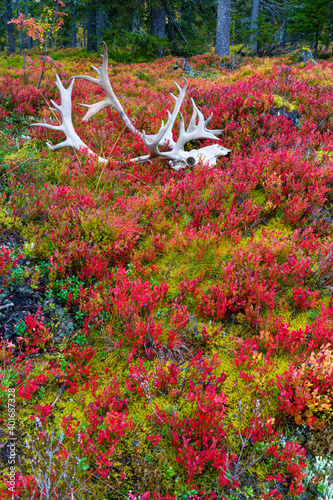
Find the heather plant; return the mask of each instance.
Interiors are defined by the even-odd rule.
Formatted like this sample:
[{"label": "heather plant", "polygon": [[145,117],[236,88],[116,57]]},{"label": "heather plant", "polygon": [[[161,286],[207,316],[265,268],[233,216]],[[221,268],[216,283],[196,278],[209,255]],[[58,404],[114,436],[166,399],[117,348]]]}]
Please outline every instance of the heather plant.
[{"label": "heather plant", "polygon": [[[43,97],[38,90],[39,61],[30,59],[26,68],[29,84],[25,84],[23,71],[8,64],[0,67],[2,183],[0,218],[2,288],[10,292],[23,283],[30,283],[35,309],[23,312],[15,327],[12,341],[1,339],[1,428],[6,428],[7,389],[16,387],[17,432],[22,470],[19,495],[45,494],[48,479],[53,489],[61,475],[58,495],[137,500],[293,499],[330,498],[332,438],[332,212],[332,134],[330,123],[333,63],[324,60],[316,65],[290,62],[287,56],[277,59],[245,59],[239,67],[221,69],[214,55],[190,57],[194,70],[182,110],[186,124],[191,118],[193,98],[205,116],[213,112],[212,129],[224,129],[222,144],[232,152],[209,169],[204,163],[175,172],[158,158],[146,165],[129,161],[146,153],[140,137],[126,132],[115,111],[107,108],[82,126],[83,112],[78,102],[91,104],[104,98],[102,90],[78,79],[73,89],[73,114],[76,130],[88,145],[109,159],[105,165],[66,149],[50,154],[45,148],[45,141],[60,142],[60,131],[28,128],[34,116],[57,125],[47,100],[59,102],[54,86],[53,70],[44,74]],[[115,91],[136,128],[152,135],[158,131],[166,109],[172,109],[170,73],[176,62],[173,58],[130,66],[109,61],[109,74]],[[86,73],[87,61],[61,51],[61,76]],[[57,336],[58,320],[47,315],[60,305],[71,315],[73,327]],[[272,107],[299,111],[299,123],[270,111]],[[12,297],[13,306],[0,310],[8,319],[21,305]],[[214,66],[216,77],[212,82],[199,74]],[[46,449],[53,455],[52,473],[47,476]],[[35,439],[35,422],[41,422],[44,440]],[[189,144],[189,149],[209,146],[209,139]],[[29,452],[41,466],[32,471]],[[1,495],[6,498],[7,485],[1,482]],[[37,292],[44,299],[38,311]],[[24,112],[25,121],[14,118]],[[175,122],[175,141],[180,124]],[[6,436],[1,433],[1,442],[6,446]]]},{"label": "heather plant", "polygon": [[82,468],[82,460],[76,456],[77,441],[71,441],[70,448],[64,449],[62,445],[65,438],[64,433],[49,432],[41,419],[35,418],[35,428],[25,438],[24,444],[22,446],[22,456],[24,456],[19,465],[19,472],[15,478],[15,492],[12,498],[17,498],[30,500],[37,499],[42,499],[49,500],[57,498],[70,499],[81,499],[86,498],[86,493],[93,494],[80,480],[78,471]]}]

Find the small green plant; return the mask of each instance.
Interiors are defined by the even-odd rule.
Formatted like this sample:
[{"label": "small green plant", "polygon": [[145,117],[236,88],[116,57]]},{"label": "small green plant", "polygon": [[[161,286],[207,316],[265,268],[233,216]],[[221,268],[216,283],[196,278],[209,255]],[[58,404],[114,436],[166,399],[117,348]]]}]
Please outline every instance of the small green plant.
[{"label": "small green plant", "polygon": [[8,389],[14,386],[15,381],[17,378],[17,374],[13,367],[7,367],[6,365],[0,368],[0,400],[7,393],[7,389]]},{"label": "small green plant", "polygon": [[312,460],[308,469],[308,473],[304,481],[304,485],[319,499],[324,500],[333,500],[333,459],[330,459],[330,453],[325,457],[317,456]]},{"label": "small green plant", "polygon": [[45,395],[45,388],[42,386],[40,386],[37,392],[37,395],[38,399],[43,400]]},{"label": "small green plant", "polygon": [[318,313],[315,311],[310,311],[308,317],[310,320],[314,320],[318,317]]},{"label": "small green plant", "polygon": [[77,336],[74,340],[74,341],[77,345],[84,346],[87,341],[86,337],[83,335],[81,334]]},{"label": "small green plant", "polygon": [[13,270],[11,274],[11,281],[16,284],[24,282],[24,281],[29,275],[29,268],[28,270],[25,266],[19,265],[17,265]]},{"label": "small green plant", "polygon": [[172,479],[174,477],[175,473],[175,472],[172,466],[168,467],[166,466],[164,471],[162,472],[164,477],[168,480]]},{"label": "small green plant", "polygon": [[27,328],[27,327],[26,323],[22,320],[17,324],[15,326],[15,332],[18,337],[23,337],[25,332]]},{"label": "small green plant", "polygon": [[79,298],[79,293],[80,289],[84,284],[84,282],[80,281],[77,277],[73,276],[65,279],[66,280],[56,280],[53,288],[53,292],[54,296],[58,298],[61,303],[66,304],[68,299],[70,295],[74,301]]},{"label": "small green plant", "polygon": [[76,322],[77,320],[78,325],[82,326],[83,324],[84,313],[81,311],[77,311],[74,316],[75,316]]},{"label": "small green plant", "polygon": [[37,267],[39,268],[41,273],[46,276],[50,273],[49,272],[50,263],[46,261],[41,261],[38,265]]},{"label": "small green plant", "polygon": [[254,492],[252,487],[249,487],[245,486],[245,487],[241,489],[239,488],[236,489],[236,493],[237,493],[245,497],[246,500],[250,499],[254,496]]},{"label": "small green plant", "polygon": [[197,494],[197,491],[194,489],[188,489],[188,488],[186,485],[184,489],[182,489],[181,493],[177,494],[177,500],[188,500],[190,496],[193,496]]},{"label": "small green plant", "polygon": [[68,362],[65,359],[61,353],[59,353],[58,356],[58,362],[62,370],[63,370],[68,366]]},{"label": "small green plant", "polygon": [[87,461],[87,457],[83,457],[83,458],[79,460],[78,465],[79,468],[85,471],[86,471],[91,467],[86,463]]}]

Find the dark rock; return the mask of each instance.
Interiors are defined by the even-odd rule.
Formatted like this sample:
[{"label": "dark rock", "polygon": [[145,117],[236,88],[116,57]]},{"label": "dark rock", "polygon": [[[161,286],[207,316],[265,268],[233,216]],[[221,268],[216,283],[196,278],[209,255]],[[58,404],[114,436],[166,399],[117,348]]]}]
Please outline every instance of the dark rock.
[{"label": "dark rock", "polygon": [[276,108],[278,107],[271,107],[270,110],[270,114],[276,116],[285,116],[287,119],[292,121],[293,125],[297,128],[299,127],[300,123],[300,119],[301,117],[298,111],[299,110],[293,110],[289,112],[287,111],[286,107]]}]

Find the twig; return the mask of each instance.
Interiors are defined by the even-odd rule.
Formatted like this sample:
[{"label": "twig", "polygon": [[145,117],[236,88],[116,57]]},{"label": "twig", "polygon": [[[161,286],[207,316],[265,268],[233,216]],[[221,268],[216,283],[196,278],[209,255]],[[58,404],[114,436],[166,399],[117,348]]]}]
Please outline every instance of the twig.
[{"label": "twig", "polygon": [[0,310],[12,307],[14,307],[14,304],[13,303],[10,303],[0,306]]},{"label": "twig", "polygon": [[[111,150],[109,154],[108,160],[109,160],[112,153],[126,127],[125,125],[121,131],[118,137],[113,145]],[[103,166],[95,189],[97,190],[99,183],[101,179],[101,177],[104,171],[106,164],[103,164]]]},{"label": "twig", "polygon": [[60,398],[65,388],[67,381],[68,380],[65,380],[60,389],[60,391],[58,395],[54,401],[51,405],[53,407],[57,402]]},{"label": "twig", "polygon": [[47,45],[50,38],[52,37],[55,23],[58,12],[59,0],[57,0],[56,6],[54,11],[53,22],[45,41],[45,52],[43,58],[43,65],[41,75],[38,84],[37,88],[39,89],[45,73],[45,67],[47,52]]},{"label": "twig", "polygon": [[33,159],[33,157],[29,157],[27,158],[17,165],[10,170],[4,173],[0,178],[1,179],[7,175],[15,170],[22,165],[27,161]]}]

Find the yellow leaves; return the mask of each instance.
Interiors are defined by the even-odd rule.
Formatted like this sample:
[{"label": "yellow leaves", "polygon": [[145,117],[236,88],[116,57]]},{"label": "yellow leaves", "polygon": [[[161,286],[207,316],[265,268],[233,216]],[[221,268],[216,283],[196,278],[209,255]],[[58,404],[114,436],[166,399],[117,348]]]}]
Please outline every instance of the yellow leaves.
[{"label": "yellow leaves", "polygon": [[[306,401],[306,414],[307,418],[312,417],[322,412],[325,416],[325,422],[332,414],[332,391],[330,389],[323,394],[322,384],[328,379],[332,377],[333,371],[333,354],[330,343],[322,347],[318,353],[313,352],[307,360],[297,369],[293,371],[293,376],[295,387],[295,393],[296,397],[300,396],[303,401]],[[317,421],[316,426],[321,425],[323,424]],[[299,416],[300,419],[304,418]]]},{"label": "yellow leaves", "polygon": [[40,41],[44,42],[45,37],[49,36],[52,32],[52,36],[55,37],[63,26],[64,22],[63,16],[68,15],[62,12],[56,11],[50,7],[44,6],[42,13],[40,17],[35,19],[35,25],[37,30],[38,30]]},{"label": "yellow leaves", "polygon": [[324,379],[329,375],[333,373],[333,352],[331,348],[331,344],[327,343],[329,344],[323,345],[318,353],[312,353],[310,357],[306,362],[302,364],[299,373],[304,372],[305,370],[310,368],[312,372],[316,372],[317,376],[320,375],[320,378]]},{"label": "yellow leaves", "polygon": [[270,340],[272,340],[272,334],[270,332],[263,330],[261,330],[260,333],[260,338],[261,342],[263,340],[265,344]]},{"label": "yellow leaves", "polygon": [[266,196],[263,190],[261,189],[254,189],[252,193],[252,200],[259,205],[263,205],[265,204]]},{"label": "yellow leaves", "polygon": [[254,352],[253,351],[252,357],[254,361],[260,362],[262,359],[262,353]]},{"label": "yellow leaves", "polygon": [[289,112],[293,111],[295,108],[295,103],[291,102],[288,102],[284,97],[279,95],[273,94],[273,98],[274,98],[273,102],[273,106],[277,108],[286,108],[286,111]]},{"label": "yellow leaves", "polygon": [[15,226],[19,226],[19,222],[13,217],[11,216],[5,208],[0,206],[0,228],[9,229],[13,228]]}]

